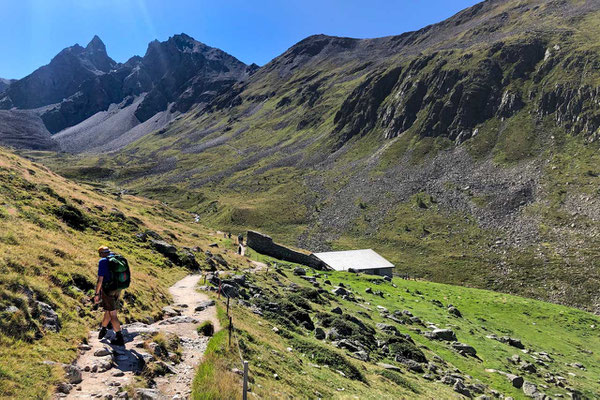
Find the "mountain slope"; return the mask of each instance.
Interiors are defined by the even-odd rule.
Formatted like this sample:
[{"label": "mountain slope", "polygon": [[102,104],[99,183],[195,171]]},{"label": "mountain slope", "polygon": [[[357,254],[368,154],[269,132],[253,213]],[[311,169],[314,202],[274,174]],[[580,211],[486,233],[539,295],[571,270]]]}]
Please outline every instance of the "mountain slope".
[{"label": "mountain slope", "polygon": [[[95,287],[97,268],[97,247],[107,245],[128,258],[132,270],[132,283],[122,299],[121,322],[159,320],[163,312],[161,308],[170,302],[169,286],[190,272],[206,267],[207,257],[198,248],[207,248],[215,239],[209,231],[194,222],[189,214],[170,209],[162,204],[94,186],[78,185],[51,172],[46,168],[26,160],[0,147],[0,318],[0,398],[50,398],[57,384],[65,380],[63,370],[43,361],[50,361],[70,364],[77,356],[78,346],[86,341],[89,329],[98,324],[101,313],[93,308],[90,299]],[[229,254],[222,254],[233,268],[245,264],[245,260]],[[164,248],[173,245],[167,258]],[[212,249],[214,255],[222,253],[217,249]],[[159,252],[161,242],[164,253]]]},{"label": "mountain slope", "polygon": [[10,85],[10,84],[14,82],[15,80],[0,78],[0,93],[4,92]]},{"label": "mountain slope", "polygon": [[205,216],[215,226],[231,229],[256,228],[313,251],[352,247],[375,247],[396,264],[397,270],[432,280],[511,292],[599,311],[600,266],[595,257],[600,236],[600,216],[597,212],[597,134],[600,122],[597,95],[599,42],[595,31],[600,19],[600,3],[579,1],[495,0],[480,3],[443,22],[398,36],[361,40],[320,35],[307,38],[202,107],[194,108],[163,129],[143,137],[110,157],[75,157],[61,168],[62,159],[47,162],[72,177],[85,178],[90,165],[103,167],[102,177],[152,197],[172,202]]}]

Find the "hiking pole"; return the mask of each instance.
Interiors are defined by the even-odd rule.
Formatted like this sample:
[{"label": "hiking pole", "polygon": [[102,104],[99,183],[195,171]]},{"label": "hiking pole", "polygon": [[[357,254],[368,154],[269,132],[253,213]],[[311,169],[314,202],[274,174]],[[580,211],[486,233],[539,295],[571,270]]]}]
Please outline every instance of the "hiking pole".
[{"label": "hiking pole", "polygon": [[229,317],[229,310],[230,302],[230,298],[228,295],[227,300],[227,314]]},{"label": "hiking pole", "polygon": [[248,361],[244,361],[243,363],[244,367],[243,374],[243,400],[247,400],[248,380]]}]

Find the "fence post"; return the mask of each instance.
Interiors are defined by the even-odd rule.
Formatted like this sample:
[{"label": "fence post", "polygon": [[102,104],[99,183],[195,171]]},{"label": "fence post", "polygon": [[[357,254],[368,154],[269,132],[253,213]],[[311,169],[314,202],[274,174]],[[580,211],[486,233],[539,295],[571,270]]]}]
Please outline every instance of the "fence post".
[{"label": "fence post", "polygon": [[243,400],[247,400],[248,379],[248,361],[244,361],[244,369],[243,374],[244,372],[243,379]]},{"label": "fence post", "polygon": [[229,311],[230,301],[230,297],[227,297],[227,314],[229,317]]},{"label": "fence post", "polygon": [[233,326],[232,325],[232,318],[233,317],[229,316],[229,347],[231,347],[231,339]]}]

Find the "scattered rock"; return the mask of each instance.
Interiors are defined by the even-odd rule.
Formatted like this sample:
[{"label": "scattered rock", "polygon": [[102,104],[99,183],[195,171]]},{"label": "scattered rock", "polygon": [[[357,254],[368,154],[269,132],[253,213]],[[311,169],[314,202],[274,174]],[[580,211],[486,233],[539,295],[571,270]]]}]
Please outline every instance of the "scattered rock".
[{"label": "scattered rock", "polygon": [[94,356],[99,357],[103,357],[107,356],[112,355],[112,350],[106,347],[102,347],[104,348],[99,349],[94,352]]},{"label": "scattered rock", "polygon": [[457,380],[454,384],[453,389],[454,391],[463,395],[469,398],[473,397],[472,396],[471,393],[460,380]]},{"label": "scattered rock", "polygon": [[524,394],[529,397],[533,397],[538,393],[538,389],[536,385],[530,382],[526,381],[522,384],[522,389]]},{"label": "scattered rock", "polygon": [[82,372],[80,368],[78,366],[70,364],[67,364],[62,367],[65,372],[68,383],[73,384],[77,384],[81,382],[82,382]]},{"label": "scattered rock", "polygon": [[169,306],[166,306],[162,308],[162,310],[163,314],[167,317],[172,317],[181,315],[181,312]]},{"label": "scattered rock", "polygon": [[306,271],[305,269],[300,267],[296,267],[293,271],[293,274],[298,276],[302,276],[306,275]]},{"label": "scattered rock", "polygon": [[476,356],[477,353],[475,348],[469,345],[457,342],[456,342],[452,344],[452,347],[462,355]]},{"label": "scattered rock", "polygon": [[454,332],[450,329],[434,329],[433,331],[425,333],[425,337],[435,340],[454,341],[452,342],[456,341],[456,336]]},{"label": "scattered rock", "polygon": [[339,306],[334,308],[331,311],[331,313],[342,315],[343,313],[343,311]]},{"label": "scattered rock", "polygon": [[396,361],[401,363],[406,366],[410,370],[414,372],[421,373],[425,372],[424,371],[423,366],[419,363],[416,361],[409,359],[401,357],[396,357]]},{"label": "scattered rock", "polygon": [[198,312],[203,311],[207,308],[215,305],[215,301],[213,300],[210,300],[199,303],[195,308],[195,312],[196,310]]},{"label": "scattered rock", "polygon": [[349,294],[350,294],[347,290],[342,287],[340,287],[338,286],[332,290],[332,293],[339,296],[346,296]]},{"label": "scattered rock", "polygon": [[50,331],[57,332],[60,330],[61,326],[58,315],[51,306],[45,303],[39,301],[35,301],[36,309],[37,313],[42,324],[45,329]]},{"label": "scattered rock", "polygon": [[324,340],[326,336],[325,332],[322,328],[318,327],[315,330],[315,338],[318,340]]},{"label": "scattered rock", "polygon": [[167,319],[160,322],[159,325],[167,325],[172,324],[189,323],[196,324],[200,322],[196,319],[188,316],[175,316],[177,317],[172,317]]},{"label": "scattered rock", "polygon": [[159,393],[157,390],[153,389],[147,389],[143,388],[145,389],[136,389],[136,398],[140,400],[155,400],[159,399]]},{"label": "scattered rock", "polygon": [[524,379],[520,376],[519,376],[512,374],[506,374],[506,376],[509,381],[513,386],[513,387],[517,388],[517,389],[522,387],[524,383]]},{"label": "scattered rock", "polygon": [[66,382],[62,382],[57,385],[57,391],[58,393],[69,394],[71,391],[73,387],[72,385]]},{"label": "scattered rock", "polygon": [[447,309],[450,314],[455,316],[459,318],[462,318],[462,315],[460,311],[455,307],[451,305],[449,305]]}]

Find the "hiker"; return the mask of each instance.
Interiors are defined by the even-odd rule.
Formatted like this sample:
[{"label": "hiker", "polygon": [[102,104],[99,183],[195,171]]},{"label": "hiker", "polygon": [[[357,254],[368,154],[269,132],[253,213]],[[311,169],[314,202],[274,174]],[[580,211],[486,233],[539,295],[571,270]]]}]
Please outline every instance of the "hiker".
[{"label": "hiker", "polygon": [[118,302],[121,289],[111,290],[106,289],[112,280],[111,271],[109,265],[109,257],[114,256],[108,247],[103,246],[98,249],[100,259],[98,266],[98,277],[94,299],[94,303],[100,303],[105,311],[98,337],[100,340],[106,336],[109,323],[112,323],[112,328],[115,333],[115,338],[110,341],[111,345],[123,346],[125,345],[120,323],[117,316]]}]

